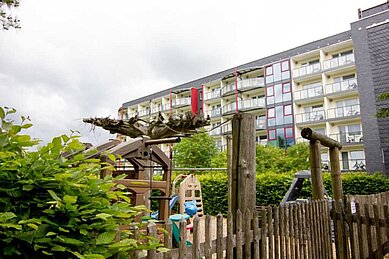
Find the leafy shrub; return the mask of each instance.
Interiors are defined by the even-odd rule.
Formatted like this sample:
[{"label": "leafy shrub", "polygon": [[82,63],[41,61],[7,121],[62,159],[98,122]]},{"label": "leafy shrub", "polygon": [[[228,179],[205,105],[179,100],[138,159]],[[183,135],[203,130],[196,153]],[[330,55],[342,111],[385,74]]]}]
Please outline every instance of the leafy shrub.
[{"label": "leafy shrub", "polygon": [[203,200],[203,206],[205,214],[216,215],[219,213],[227,214],[228,208],[228,179],[226,173],[219,173],[212,172],[210,173],[204,174],[196,176],[199,180],[201,184]]},{"label": "leafy shrub", "polygon": [[[114,190],[114,180],[110,176],[100,180],[99,174],[101,169],[110,165],[101,163],[99,159],[88,159],[85,154],[81,152],[84,148],[76,136],[63,136],[54,138],[51,142],[44,146],[36,148],[38,141],[20,133],[24,129],[31,127],[27,119],[22,117],[22,125],[17,125],[6,118],[16,110],[5,108],[0,108],[0,239],[0,257],[19,258],[105,258],[117,254],[125,255],[127,251],[137,247],[144,248],[158,247],[158,241],[152,240],[142,242],[132,239],[130,231],[117,232],[120,225],[129,225],[133,223],[134,217],[145,210],[144,206],[135,207],[131,205],[123,186],[119,186]],[[65,158],[62,154],[75,154],[70,158]],[[32,146],[38,151],[26,151]],[[120,241],[115,240],[119,237]]]}]

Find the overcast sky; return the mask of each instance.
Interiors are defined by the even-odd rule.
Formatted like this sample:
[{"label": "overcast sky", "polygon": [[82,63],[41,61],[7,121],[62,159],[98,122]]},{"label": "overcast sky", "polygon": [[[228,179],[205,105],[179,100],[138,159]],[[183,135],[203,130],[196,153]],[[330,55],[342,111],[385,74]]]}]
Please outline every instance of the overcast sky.
[{"label": "overcast sky", "polygon": [[90,126],[82,123],[82,117],[108,116],[117,117],[117,111],[122,103],[201,77],[270,55],[350,29],[350,22],[357,20],[357,8],[365,9],[386,1],[383,0],[328,0],[324,1],[306,0],[239,1],[169,0],[161,1],[119,0],[115,1],[87,0],[21,0],[21,6],[15,11],[21,20],[22,30],[0,31],[0,106],[10,106],[16,108],[21,115],[29,115],[34,125],[29,134],[46,142],[55,136],[75,130],[80,130],[83,141],[99,144],[114,136],[101,129],[90,130]]}]

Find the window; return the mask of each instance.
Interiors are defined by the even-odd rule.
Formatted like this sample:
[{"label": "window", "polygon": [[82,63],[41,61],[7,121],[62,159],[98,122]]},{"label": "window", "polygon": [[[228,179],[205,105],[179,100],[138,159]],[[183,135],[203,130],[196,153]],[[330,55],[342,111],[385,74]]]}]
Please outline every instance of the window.
[{"label": "window", "polygon": [[285,105],[284,108],[284,115],[291,115],[292,113],[292,106],[290,105]]},{"label": "window", "polygon": [[274,86],[268,86],[267,89],[266,95],[269,96],[274,96]]},{"label": "window", "polygon": [[288,61],[283,61],[281,64],[281,71],[283,72],[289,70],[289,61],[287,60]]},{"label": "window", "polygon": [[289,128],[285,128],[285,137],[286,139],[290,138],[294,138],[293,129],[292,127],[287,127]]},{"label": "window", "polygon": [[266,76],[274,74],[273,73],[273,67],[272,66],[268,66],[267,68],[266,66]]},{"label": "window", "polygon": [[289,81],[288,83],[284,83],[283,86],[283,91],[281,92],[285,93],[289,93],[291,90],[291,89]]},{"label": "window", "polygon": [[275,116],[275,108],[272,108],[268,109],[268,118],[274,118]]},{"label": "window", "polygon": [[271,140],[276,140],[276,130],[274,129],[272,129],[268,131],[268,139]]}]

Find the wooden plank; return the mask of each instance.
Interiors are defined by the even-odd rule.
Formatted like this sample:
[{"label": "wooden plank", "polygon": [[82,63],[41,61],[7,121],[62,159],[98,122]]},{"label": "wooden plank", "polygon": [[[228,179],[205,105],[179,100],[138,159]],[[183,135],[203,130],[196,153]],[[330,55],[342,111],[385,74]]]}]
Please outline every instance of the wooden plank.
[{"label": "wooden plank", "polygon": [[310,214],[311,234],[311,241],[312,241],[311,245],[312,253],[314,257],[312,258],[318,258],[318,259],[322,256],[321,255],[319,252],[319,239],[317,225],[316,210],[315,205],[316,201],[312,201],[309,205]]},{"label": "wooden plank", "polygon": [[285,231],[285,258],[290,259],[290,235],[289,229],[290,225],[289,214],[289,210],[290,206],[288,205],[286,205],[284,209],[284,213]]},{"label": "wooden plank", "polygon": [[300,236],[301,228],[298,215],[300,206],[301,205],[298,204],[294,205],[294,213],[295,231],[295,258],[299,258],[298,259],[302,258],[300,255],[300,240],[301,242]]},{"label": "wooden plank", "polygon": [[245,238],[244,253],[244,257],[247,258],[251,258],[251,239],[250,235],[252,214],[250,210],[248,209],[246,209],[244,213],[244,221],[246,222],[244,225],[244,234]]},{"label": "wooden plank", "polygon": [[312,192],[312,197],[314,200],[319,199],[323,199],[324,197],[324,189],[322,172],[321,167],[321,159],[320,142],[317,140],[311,140],[310,143],[310,168],[311,172]]},{"label": "wooden plank", "polygon": [[268,250],[268,257],[269,259],[273,259],[274,257],[274,249],[273,224],[273,211],[271,206],[268,206],[268,210],[267,208],[268,214],[268,223],[267,221],[268,229],[268,243],[269,241]]},{"label": "wooden plank", "polygon": [[222,259],[223,257],[223,246],[222,242],[223,236],[223,218],[222,214],[218,214],[217,217],[217,235],[216,239],[217,241],[216,243],[217,259]]},{"label": "wooden plank", "polygon": [[[150,236],[154,238],[157,238],[157,233],[156,224],[153,222],[149,222],[147,226],[147,232],[148,236]],[[156,257],[156,249],[152,249],[147,251],[147,259],[155,259]]]},{"label": "wooden plank", "polygon": [[280,259],[282,258],[286,258],[285,251],[285,224],[286,224],[284,220],[285,218],[285,206],[283,205],[282,204],[279,208],[279,222],[280,228],[279,232],[280,236],[279,240],[280,244]]},{"label": "wooden plank", "polygon": [[237,210],[236,215],[236,259],[243,258],[243,249],[242,230],[242,214],[240,210]]},{"label": "wooden plank", "polygon": [[261,257],[259,258],[267,258],[267,212],[266,207],[262,207],[261,214]]},{"label": "wooden plank", "polygon": [[318,222],[317,228],[318,226],[319,240],[319,253],[321,254],[321,258],[326,258],[325,247],[325,239],[323,223],[322,200],[321,200],[316,202],[316,207]]},{"label": "wooden plank", "polygon": [[196,214],[193,220],[193,232],[192,253],[192,258],[200,258],[200,235],[199,237],[200,231],[200,219]]},{"label": "wooden plank", "polygon": [[[367,245],[367,249],[369,257],[370,259],[370,256],[373,252],[372,241],[371,226],[370,221],[369,219],[366,223],[366,233]],[[364,213],[367,218],[371,217],[370,216],[369,211],[369,204],[364,204]]]},{"label": "wooden plank", "polygon": [[[336,202],[341,201],[343,201],[343,194],[342,183],[341,172],[339,156],[339,149],[341,148],[335,147],[329,149],[330,157],[331,178],[332,187],[333,193],[333,198]],[[337,206],[337,203],[335,203],[335,206]]]},{"label": "wooden plank", "polygon": [[205,220],[205,255],[207,259],[210,258],[211,258],[212,254],[211,237],[212,230],[211,225],[211,217],[210,215],[206,215]]},{"label": "wooden plank", "polygon": [[280,220],[279,213],[280,211],[278,206],[276,206],[273,211],[274,213],[274,258],[276,259],[280,259]]},{"label": "wooden plank", "polygon": [[360,203],[355,203],[356,215],[356,222],[357,230],[358,242],[357,240],[358,246],[358,253],[359,257],[357,258],[365,258],[365,252],[364,254],[365,249],[364,242],[364,237],[362,234],[362,225]]},{"label": "wooden plank", "polygon": [[352,258],[357,258],[357,253],[356,249],[355,240],[356,235],[354,229],[354,223],[352,219],[352,215],[351,204],[352,203],[348,202],[346,204],[346,221],[347,221],[349,226],[350,240],[350,254]]},{"label": "wooden plank", "polygon": [[342,145],[334,139],[330,138],[327,136],[314,131],[312,129],[308,128],[303,128],[301,132],[301,136],[306,139],[311,140],[316,140],[321,142],[321,145],[328,147],[338,147],[340,150],[342,147]]},{"label": "wooden plank", "polygon": [[[172,225],[173,223],[169,220],[168,220],[165,225],[165,230],[166,230],[164,234],[164,246],[169,249],[172,249]],[[167,259],[171,258],[170,255],[170,251],[169,251],[165,253],[164,254],[164,259]]]},{"label": "wooden plank", "polygon": [[377,252],[377,258],[381,258],[383,257],[382,244],[383,244],[381,236],[380,226],[379,222],[380,222],[379,208],[377,204],[373,204],[373,211],[376,236]]},{"label": "wooden plank", "polygon": [[386,233],[385,237],[386,235],[386,241],[389,241],[389,207],[388,205],[384,205],[383,207],[384,213],[384,217],[386,225],[385,230],[386,228],[385,235]]},{"label": "wooden plank", "polygon": [[289,227],[290,231],[290,253],[291,259],[295,259],[295,228],[294,213],[295,205],[293,204],[289,206],[289,217],[290,223]]},{"label": "wooden plank", "polygon": [[185,259],[187,256],[187,248],[186,244],[187,238],[187,234],[186,225],[187,227],[186,219],[185,221],[182,217],[179,223],[180,236],[179,253],[179,259]]},{"label": "wooden plank", "polygon": [[233,244],[234,236],[233,229],[234,231],[233,224],[233,215],[230,211],[227,216],[227,247],[226,251],[227,255],[227,258],[233,258],[234,256],[234,248]]},{"label": "wooden plank", "polygon": [[[259,258],[260,254],[260,238],[259,217],[258,212],[259,211],[255,210],[253,216],[253,241],[254,245],[253,254],[253,258]],[[231,258],[233,257],[229,257],[227,258]]]}]

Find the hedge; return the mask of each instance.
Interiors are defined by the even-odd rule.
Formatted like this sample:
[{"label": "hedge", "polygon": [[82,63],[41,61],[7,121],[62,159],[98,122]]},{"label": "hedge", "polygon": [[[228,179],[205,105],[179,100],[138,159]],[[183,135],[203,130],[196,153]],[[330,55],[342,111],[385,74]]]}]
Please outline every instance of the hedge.
[{"label": "hedge", "polygon": [[[202,186],[203,202],[204,210],[206,214],[215,215],[219,213],[226,214],[228,209],[228,189],[227,185],[228,181],[226,173],[209,173],[196,176],[200,181]],[[264,174],[257,174],[256,181],[256,201],[257,205],[276,205],[280,203],[283,197],[289,188],[293,178],[292,174],[266,173]],[[380,174],[369,175],[365,173],[342,173],[343,189],[344,194],[372,194],[387,191],[389,191],[389,178],[386,178]],[[329,173],[325,173],[323,177],[325,188],[330,196],[332,196],[331,177]],[[305,181],[302,193],[302,197],[311,197],[311,186],[309,181]]]}]

